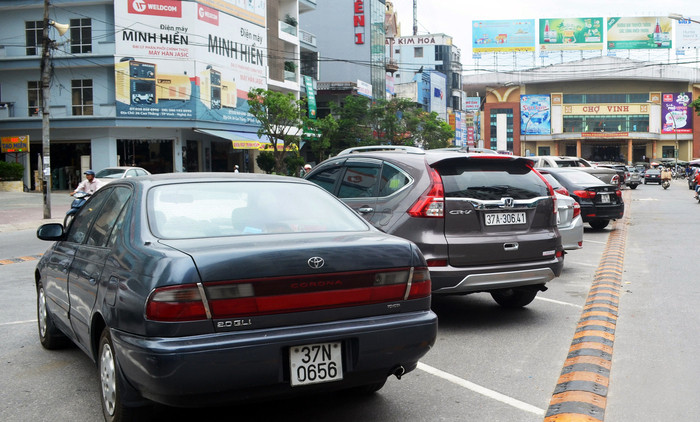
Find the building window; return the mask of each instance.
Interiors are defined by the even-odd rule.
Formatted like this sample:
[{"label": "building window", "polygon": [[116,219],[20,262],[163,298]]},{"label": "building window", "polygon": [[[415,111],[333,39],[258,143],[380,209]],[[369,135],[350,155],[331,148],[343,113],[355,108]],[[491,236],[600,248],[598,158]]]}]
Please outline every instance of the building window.
[{"label": "building window", "polygon": [[72,80],[72,115],[93,115],[93,85],[92,80],[88,79],[83,80]]},{"label": "building window", "polygon": [[26,21],[25,24],[26,50],[26,55],[39,55],[42,46],[43,30],[43,21]]},{"label": "building window", "polygon": [[649,115],[593,115],[591,116],[563,116],[563,133],[590,132],[649,132]]},{"label": "building window", "polygon": [[92,39],[91,18],[85,18],[83,19],[70,19],[70,26],[71,48],[71,53],[79,54],[82,53],[92,53]]},{"label": "building window", "polygon": [[414,57],[418,58],[422,58],[423,56],[423,47],[414,47]]},{"label": "building window", "polygon": [[662,146],[662,158],[675,158],[675,147],[673,146]]},{"label": "building window", "polygon": [[35,116],[39,115],[41,108],[42,97],[41,82],[39,81],[28,81],[28,116]]},{"label": "building window", "polygon": [[620,104],[635,103],[643,103],[647,102],[649,95],[648,93],[630,93],[626,94],[563,94],[563,104],[590,104],[603,103],[612,104],[616,103]]}]

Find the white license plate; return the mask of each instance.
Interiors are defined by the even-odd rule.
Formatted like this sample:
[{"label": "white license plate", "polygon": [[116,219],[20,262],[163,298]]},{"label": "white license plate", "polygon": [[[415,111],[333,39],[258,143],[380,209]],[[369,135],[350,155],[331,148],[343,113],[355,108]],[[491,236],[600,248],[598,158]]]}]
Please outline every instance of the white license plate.
[{"label": "white license plate", "polygon": [[507,225],[526,224],[526,216],[525,212],[514,212],[512,213],[491,213],[485,215],[486,219],[486,226],[501,225]]},{"label": "white license plate", "polygon": [[291,385],[295,386],[335,381],[343,379],[342,363],[342,349],[340,341],[331,343],[324,343],[296,346],[290,347],[290,371]]},{"label": "white license plate", "polygon": [[611,202],[609,194],[598,194],[598,195],[600,198],[600,203],[607,204]]}]

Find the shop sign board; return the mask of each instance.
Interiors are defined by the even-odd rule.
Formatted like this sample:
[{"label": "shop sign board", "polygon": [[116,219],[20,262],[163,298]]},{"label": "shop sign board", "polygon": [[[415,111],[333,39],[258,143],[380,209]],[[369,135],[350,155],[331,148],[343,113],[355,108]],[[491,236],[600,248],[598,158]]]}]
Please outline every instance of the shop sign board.
[{"label": "shop sign board", "polygon": [[479,110],[481,106],[481,98],[479,97],[466,97],[465,99],[464,106],[464,110]]},{"label": "shop sign board", "polygon": [[603,43],[604,21],[602,17],[596,17],[594,18],[565,18],[543,19],[539,19],[539,43],[541,51],[582,50],[603,50]]},{"label": "shop sign board", "polygon": [[122,29],[115,35],[115,83],[117,116],[122,118],[185,119],[209,121],[258,126],[257,120],[248,112],[247,93],[256,88],[267,89],[267,59],[266,0],[243,2],[232,0],[185,1],[165,0],[114,0],[115,25]]},{"label": "shop sign board", "polygon": [[624,115],[649,114],[649,104],[616,104],[604,103],[602,104],[589,104],[563,105],[563,115]]},{"label": "shop sign board", "polygon": [[535,51],[535,19],[525,20],[488,20],[472,21],[472,50],[474,53],[485,52],[503,52],[526,51]]},{"label": "shop sign board", "polygon": [[542,135],[551,133],[551,104],[549,95],[521,95],[520,100],[521,124],[521,134],[532,135]]},{"label": "shop sign board", "polygon": [[622,49],[670,49],[672,46],[672,20],[667,17],[656,16],[658,17],[612,17],[607,19],[607,46],[609,50]]},{"label": "shop sign board", "polygon": [[10,136],[1,138],[1,153],[25,153],[29,152],[30,139],[28,134],[21,136]]},{"label": "shop sign board", "polygon": [[682,92],[680,93],[662,93],[662,100],[661,112],[662,124],[662,133],[666,134],[681,133],[679,134],[693,133],[692,127],[693,115],[693,108],[690,104],[692,101],[692,92]]}]

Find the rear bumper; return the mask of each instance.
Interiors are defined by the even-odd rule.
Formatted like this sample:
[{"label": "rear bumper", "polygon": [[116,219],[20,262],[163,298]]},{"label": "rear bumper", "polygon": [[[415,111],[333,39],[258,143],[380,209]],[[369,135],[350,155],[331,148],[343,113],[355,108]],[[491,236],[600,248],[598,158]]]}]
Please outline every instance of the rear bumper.
[{"label": "rear bumper", "polygon": [[581,215],[584,222],[589,222],[595,220],[612,220],[622,218],[624,214],[624,203],[620,203],[612,206],[597,206],[581,205]]},{"label": "rear bumper", "polygon": [[[437,316],[431,311],[422,311],[353,320],[265,330],[220,333],[208,335],[173,338],[146,338],[112,330],[117,358],[126,382],[148,400],[173,406],[203,406],[235,402],[257,398],[353,387],[382,381],[401,365],[408,371],[415,369],[419,359],[428,352],[434,343],[437,333]],[[289,377],[289,348],[293,346],[336,341],[342,342],[344,380],[291,388]]]},{"label": "rear bumper", "polygon": [[571,223],[571,224],[565,227],[559,227],[559,231],[561,235],[561,240],[563,248],[566,250],[580,249],[582,246],[584,229],[583,231],[583,221],[579,214]]},{"label": "rear bumper", "polygon": [[430,267],[430,271],[433,288],[433,294],[462,294],[533,285],[545,284],[561,274],[564,261],[563,257],[555,258],[549,260],[504,266],[484,267],[474,267],[467,269],[448,266],[444,267]]}]

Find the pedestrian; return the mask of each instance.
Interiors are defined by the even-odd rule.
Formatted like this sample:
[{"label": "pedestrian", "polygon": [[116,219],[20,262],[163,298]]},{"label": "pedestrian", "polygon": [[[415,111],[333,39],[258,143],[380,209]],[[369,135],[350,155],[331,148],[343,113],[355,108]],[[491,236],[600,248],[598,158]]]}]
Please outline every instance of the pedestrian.
[{"label": "pedestrian", "polygon": [[234,167],[234,173],[239,173],[239,167],[240,166],[236,165]]},{"label": "pedestrian", "polygon": [[70,193],[70,197],[71,196],[78,192],[84,192],[88,194],[94,194],[97,190],[103,186],[103,184],[100,180],[95,178],[95,172],[91,169],[84,172],[86,179],[79,184],[74,191]]}]

